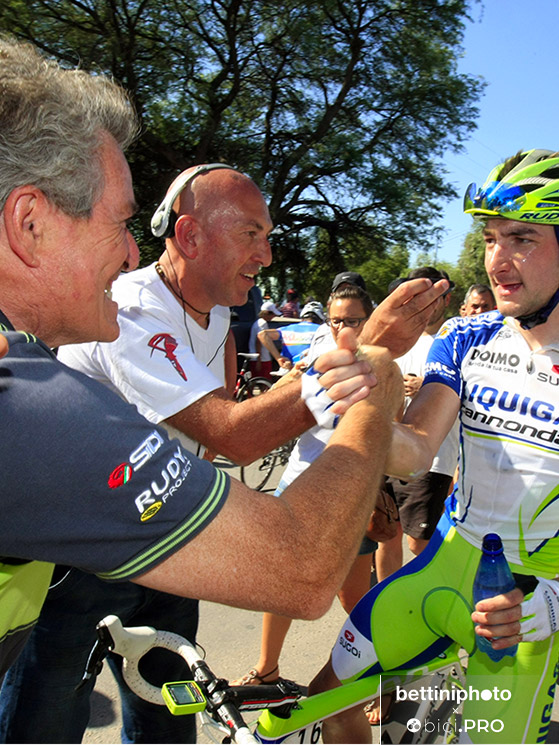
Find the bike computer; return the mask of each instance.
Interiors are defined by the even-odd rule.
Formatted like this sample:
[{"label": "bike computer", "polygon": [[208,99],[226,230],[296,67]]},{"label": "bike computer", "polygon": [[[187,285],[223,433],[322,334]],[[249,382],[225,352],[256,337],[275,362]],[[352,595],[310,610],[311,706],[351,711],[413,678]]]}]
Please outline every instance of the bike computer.
[{"label": "bike computer", "polygon": [[179,682],[165,683],[162,687],[162,696],[170,712],[175,715],[191,714],[204,709],[206,705],[206,700],[201,690],[196,682],[192,681],[181,681]]}]

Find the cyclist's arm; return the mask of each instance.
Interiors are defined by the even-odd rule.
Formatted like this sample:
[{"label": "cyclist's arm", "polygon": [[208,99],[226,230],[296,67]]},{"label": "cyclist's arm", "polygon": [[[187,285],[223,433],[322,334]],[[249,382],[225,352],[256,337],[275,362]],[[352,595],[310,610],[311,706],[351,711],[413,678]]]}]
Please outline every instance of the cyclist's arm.
[{"label": "cyclist's arm", "polygon": [[[379,382],[368,397],[350,408],[334,432],[324,453],[277,498],[248,489],[233,479],[229,496],[220,512],[202,532],[171,557],[135,581],[162,590],[223,603],[303,618],[315,618],[328,610],[355,557],[358,545],[365,531],[383,470],[387,443],[390,439],[391,422],[402,395],[401,376],[385,350],[380,351],[381,356],[376,365]],[[345,527],[340,531],[340,519]]]},{"label": "cyclist's arm", "polygon": [[455,422],[460,406],[460,398],[450,387],[440,383],[432,382],[423,386],[411,402],[401,422],[393,425],[394,429],[392,445],[387,462],[387,474],[405,480],[416,478],[428,471],[441,444]]},{"label": "cyclist's arm", "polygon": [[0,334],[0,358],[4,357],[7,353],[9,348],[8,342],[6,338],[3,334]]},{"label": "cyclist's arm", "polygon": [[[221,454],[239,464],[247,464],[305,431],[316,424],[314,417],[301,399],[301,383],[300,378],[289,385],[268,391],[264,396],[259,396],[239,403],[235,403],[224,388],[213,391],[166,420],[172,426],[213,451]],[[326,372],[319,380],[327,388],[332,399],[339,402],[342,409],[367,394],[375,379],[369,374],[370,366],[366,361],[354,362],[354,353],[348,349],[339,349],[323,354],[315,364],[316,369]]]}]

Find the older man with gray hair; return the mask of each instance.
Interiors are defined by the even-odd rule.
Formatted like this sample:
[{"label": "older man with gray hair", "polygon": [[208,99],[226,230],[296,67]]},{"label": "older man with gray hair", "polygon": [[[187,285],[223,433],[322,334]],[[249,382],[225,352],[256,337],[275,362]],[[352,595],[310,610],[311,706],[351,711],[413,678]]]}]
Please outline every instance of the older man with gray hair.
[{"label": "older man with gray hair", "polygon": [[[49,349],[65,344],[92,340],[111,341],[118,337],[117,305],[111,298],[111,287],[121,271],[136,268],[139,250],[127,227],[136,208],[130,173],[123,151],[137,133],[137,122],[128,98],[117,85],[102,76],[64,69],[40,56],[34,48],[0,37],[0,260],[0,324],[10,343],[10,353],[0,362],[2,419],[1,553],[0,674],[16,659],[40,611],[55,563],[75,567],[109,582],[130,580],[145,587],[180,595],[309,618],[316,617],[328,609],[357,549],[383,467],[390,424],[402,392],[389,352],[375,349],[376,387],[367,363],[355,360],[355,343],[350,334],[319,367],[320,380],[340,402],[332,407],[344,415],[324,455],[310,468],[306,480],[293,484],[280,499],[251,491],[193,454],[105,387],[64,366]],[[445,288],[424,283],[384,308],[391,319],[402,318],[409,334],[420,328],[432,302]],[[354,514],[354,524],[338,536],[340,502]],[[386,344],[383,324],[368,337]],[[49,738],[39,720],[33,735]],[[69,713],[60,700],[62,718]],[[341,467],[338,449],[345,450]]]}]

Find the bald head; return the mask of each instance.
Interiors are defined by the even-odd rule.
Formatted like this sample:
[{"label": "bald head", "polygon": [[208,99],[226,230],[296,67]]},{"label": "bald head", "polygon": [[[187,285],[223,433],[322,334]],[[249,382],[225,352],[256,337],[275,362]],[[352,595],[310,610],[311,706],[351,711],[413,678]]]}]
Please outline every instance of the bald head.
[{"label": "bald head", "polygon": [[[173,207],[178,215],[190,214],[201,224],[205,226],[211,225],[216,218],[228,215],[232,217],[238,212],[246,199],[264,202],[264,198],[254,181],[244,174],[229,168],[209,170],[195,175],[181,192]],[[188,169],[185,174],[190,173],[196,169]]]},{"label": "bald head", "polygon": [[153,219],[161,225],[165,223],[165,215],[172,215],[166,231],[158,233],[166,237],[165,249],[159,263],[167,277],[171,277],[190,304],[205,312],[215,305],[243,305],[247,300],[249,290],[254,286],[260,269],[271,264],[271,250],[268,237],[273,227],[266,202],[258,187],[249,177],[221,164],[212,164],[187,170],[175,179]]}]

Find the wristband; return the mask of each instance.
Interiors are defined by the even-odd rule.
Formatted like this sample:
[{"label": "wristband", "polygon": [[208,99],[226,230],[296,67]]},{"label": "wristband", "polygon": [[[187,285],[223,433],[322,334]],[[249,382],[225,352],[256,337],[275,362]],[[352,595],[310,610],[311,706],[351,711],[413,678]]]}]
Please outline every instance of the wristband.
[{"label": "wristband", "polygon": [[538,584],[538,580],[535,576],[531,575],[524,575],[516,573],[513,573],[513,577],[516,585],[519,589],[521,589],[525,596],[533,592],[536,588]]},{"label": "wristband", "polygon": [[321,386],[318,380],[319,374],[311,364],[302,376],[301,397],[313,415],[318,425],[324,428],[333,429],[337,426],[340,417],[331,411],[334,401],[329,397],[325,388]]},{"label": "wristband", "polygon": [[520,626],[520,632],[523,636],[523,641],[540,641],[547,638],[559,629],[559,581],[538,578],[538,584],[532,596],[521,603],[522,616]]}]

